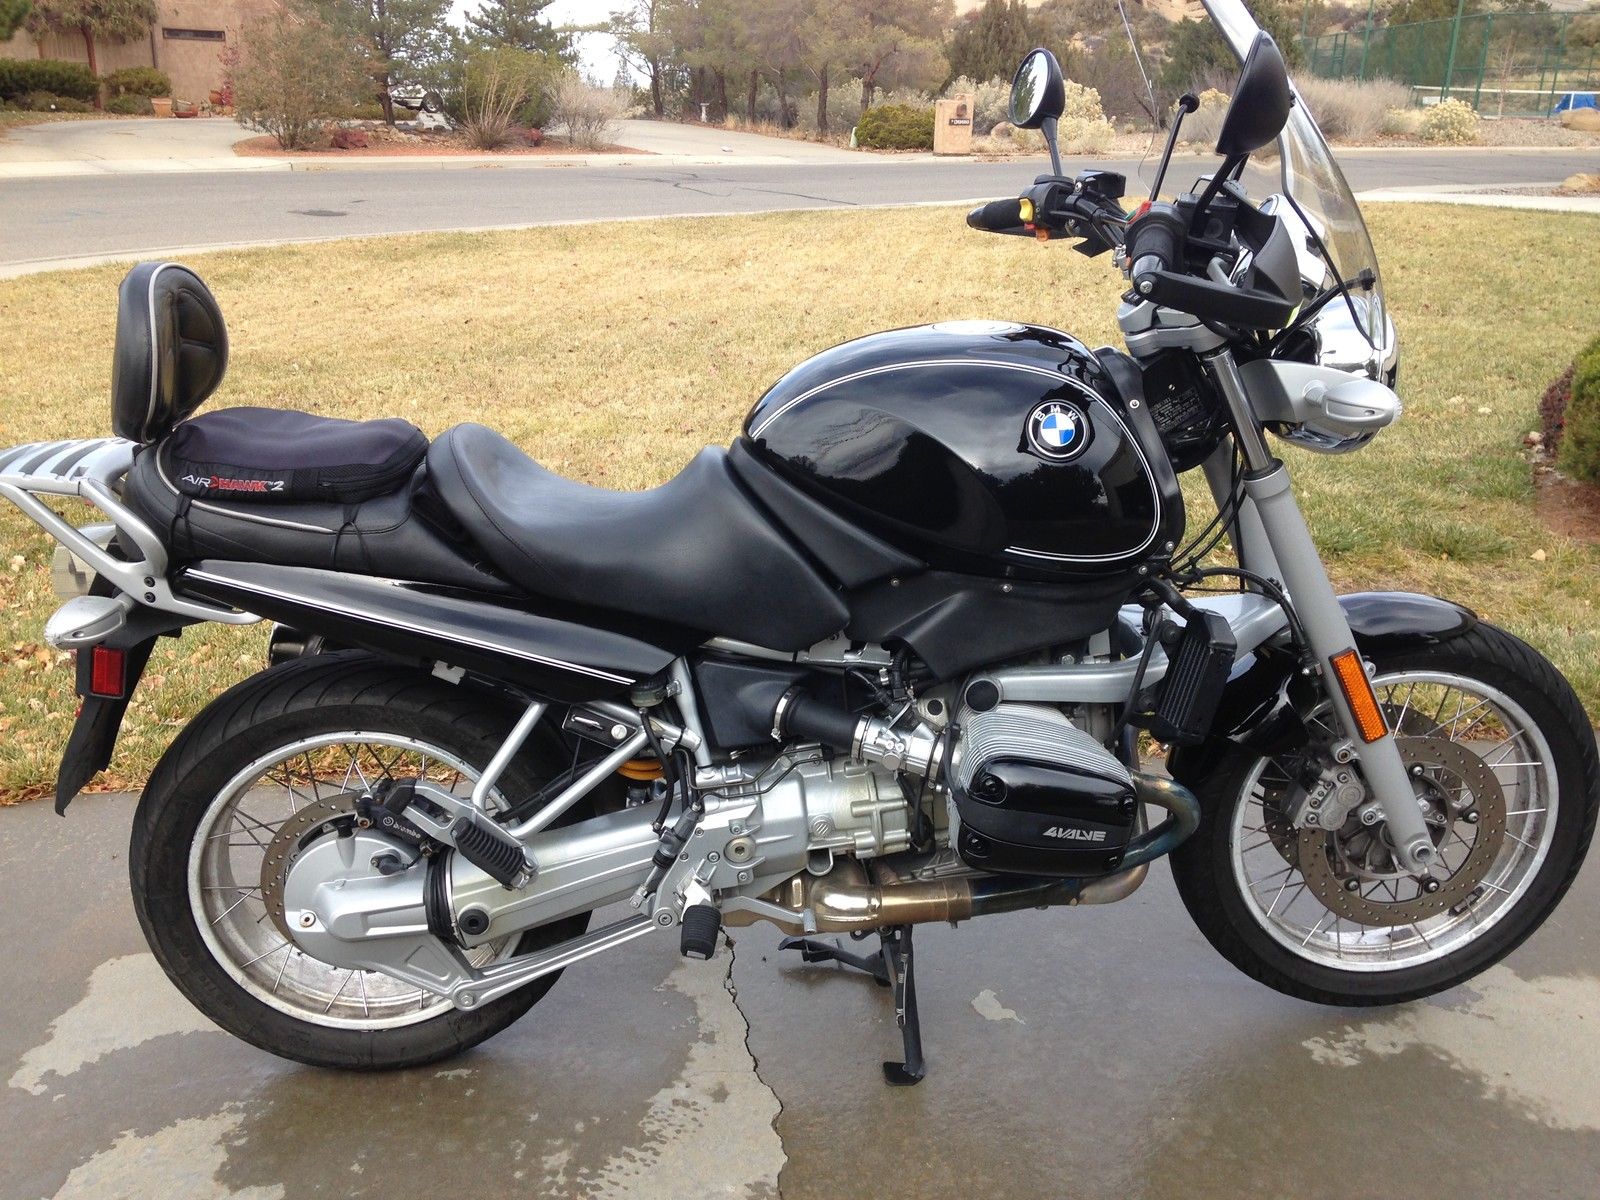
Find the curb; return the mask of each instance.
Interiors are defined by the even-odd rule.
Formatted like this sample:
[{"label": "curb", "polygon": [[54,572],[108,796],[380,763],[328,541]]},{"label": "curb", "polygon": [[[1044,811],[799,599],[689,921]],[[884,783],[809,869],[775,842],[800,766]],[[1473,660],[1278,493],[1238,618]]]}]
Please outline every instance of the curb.
[{"label": "curb", "polygon": [[1505,208],[1533,211],[1592,214],[1600,214],[1600,195],[1582,196],[1556,196],[1522,195],[1503,190],[1512,187],[1558,187],[1560,180],[1548,183],[1538,182],[1480,187],[1445,186],[1430,188],[1413,187],[1376,189],[1358,193],[1358,202],[1391,203],[1423,203]]}]

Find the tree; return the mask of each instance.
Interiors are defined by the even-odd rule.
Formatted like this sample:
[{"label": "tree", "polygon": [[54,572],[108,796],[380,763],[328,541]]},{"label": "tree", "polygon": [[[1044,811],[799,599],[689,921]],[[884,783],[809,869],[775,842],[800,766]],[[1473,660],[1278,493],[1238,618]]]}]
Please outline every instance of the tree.
[{"label": "tree", "polygon": [[97,39],[122,42],[146,36],[157,18],[154,0],[35,0],[24,25],[33,35],[76,33],[84,40],[90,72],[99,75],[95,43]]},{"label": "tree", "polygon": [[558,57],[569,63],[575,59],[571,35],[558,31],[543,14],[554,0],[484,0],[477,11],[466,15],[466,26],[469,39],[487,46],[508,46]]},{"label": "tree", "polygon": [[838,0],[859,32],[852,44],[852,68],[863,84],[862,112],[869,107],[878,87],[888,83],[910,86],[934,86],[946,77],[950,68],[942,52],[943,32],[953,18],[952,0]]},{"label": "tree", "polygon": [[241,120],[245,120],[275,137],[286,151],[305,147],[326,118],[354,104],[363,87],[366,61],[356,47],[317,14],[285,8],[249,23],[241,33],[241,60],[231,73]]},{"label": "tree", "polygon": [[951,79],[963,75],[983,83],[996,78],[1010,79],[1023,56],[1035,45],[1035,32],[1027,5],[1021,0],[985,0],[983,6],[960,19],[955,26],[945,51],[950,64]]},{"label": "tree", "polygon": [[31,8],[31,0],[0,0],[0,41],[5,41],[12,37],[28,15]]},{"label": "tree", "polygon": [[[1384,24],[1391,26],[1431,20],[1452,19],[1457,15],[1459,0],[1398,0],[1385,13]],[[1461,10],[1464,15],[1475,15],[1484,10],[1482,0],[1466,0]]]},{"label": "tree", "polygon": [[[1239,63],[1222,39],[1211,21],[1183,21],[1173,26],[1167,47],[1167,60],[1162,72],[1162,83],[1174,93],[1201,85],[1209,75],[1225,74],[1231,78],[1238,73]],[[1294,19],[1279,0],[1245,0],[1245,4],[1258,25],[1274,39],[1290,68],[1300,65],[1302,55]]]},{"label": "tree", "polygon": [[604,28],[616,41],[618,54],[627,66],[645,76],[649,88],[653,112],[658,118],[665,113],[666,76],[672,64],[674,48],[668,29],[667,14],[668,0],[635,0],[630,8],[614,12]]},{"label": "tree", "polygon": [[319,7],[331,28],[368,47],[373,57],[368,67],[389,124],[395,121],[390,89],[397,71],[409,75],[425,71],[440,58],[450,36],[447,21],[451,0],[319,0]]}]

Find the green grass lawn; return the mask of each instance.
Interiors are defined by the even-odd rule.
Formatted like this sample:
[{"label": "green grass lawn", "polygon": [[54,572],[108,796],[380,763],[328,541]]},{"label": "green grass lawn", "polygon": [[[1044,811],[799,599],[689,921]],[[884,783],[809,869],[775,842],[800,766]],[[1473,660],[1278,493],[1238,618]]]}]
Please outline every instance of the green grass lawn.
[{"label": "green grass lawn", "polygon": [[[1120,280],[1106,263],[1028,241],[970,234],[955,209],[821,213],[597,225],[506,233],[429,235],[204,256],[198,263],[231,320],[231,374],[213,403],[289,406],[341,417],[407,416],[433,435],[463,419],[494,424],[549,467],[602,486],[634,489],[664,481],[706,443],[728,443],[753,399],[793,363],[836,342],[877,329],[943,319],[1002,316],[1066,328],[1094,344],[1117,341],[1113,318]],[[1359,454],[1327,459],[1287,449],[1308,518],[1340,588],[1395,587],[1434,592],[1465,602],[1540,647],[1571,677],[1592,713],[1600,713],[1600,551],[1546,532],[1537,515],[1520,439],[1534,424],[1537,395],[1600,325],[1600,277],[1593,272],[1600,218],[1463,208],[1373,205],[1370,214],[1403,344],[1403,421]],[[108,396],[116,285],[125,268],[109,267],[0,282],[0,444],[109,433]],[[6,505],[0,509],[0,798],[36,796],[50,786],[75,707],[69,663],[39,642],[53,603],[47,572],[53,543]],[[209,627],[161,644],[131,712],[114,767],[115,782],[136,783],[205,700],[263,664],[262,631]],[[1210,517],[1196,489],[1192,526]],[[1490,229],[1503,257],[1484,250]]]}]

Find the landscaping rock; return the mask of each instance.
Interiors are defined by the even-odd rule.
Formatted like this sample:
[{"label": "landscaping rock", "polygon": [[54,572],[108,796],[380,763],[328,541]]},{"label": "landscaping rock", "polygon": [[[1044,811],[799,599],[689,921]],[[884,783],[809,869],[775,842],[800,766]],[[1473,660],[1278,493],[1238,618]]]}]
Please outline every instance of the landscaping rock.
[{"label": "landscaping rock", "polygon": [[330,141],[331,147],[336,150],[363,150],[369,147],[369,137],[365,131],[357,129],[339,129],[334,132]]},{"label": "landscaping rock", "polygon": [[1560,123],[1563,127],[1580,131],[1600,133],[1600,109],[1584,107],[1565,110],[1560,113]]}]

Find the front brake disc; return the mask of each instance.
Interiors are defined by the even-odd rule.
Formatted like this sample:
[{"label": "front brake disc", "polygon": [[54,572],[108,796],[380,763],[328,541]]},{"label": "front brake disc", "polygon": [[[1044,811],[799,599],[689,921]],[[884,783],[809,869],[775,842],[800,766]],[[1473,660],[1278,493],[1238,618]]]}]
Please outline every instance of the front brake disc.
[{"label": "front brake disc", "polygon": [[[1442,833],[1435,845],[1442,851],[1460,822],[1476,833],[1463,860],[1433,893],[1420,890],[1416,896],[1403,900],[1386,900],[1361,891],[1362,882],[1372,882],[1341,854],[1343,833],[1304,828],[1298,835],[1298,863],[1309,891],[1332,913],[1366,927],[1393,927],[1428,918],[1464,903],[1482,883],[1503,845],[1507,819],[1504,792],[1492,769],[1477,754],[1445,738],[1403,737],[1396,739],[1409,774],[1424,781],[1442,808]],[[1475,825],[1461,819],[1469,810],[1478,813]]]},{"label": "front brake disc", "polygon": [[293,944],[294,939],[286,919],[284,891],[288,873],[301,852],[322,832],[354,817],[360,792],[344,792],[333,796],[310,801],[281,823],[263,855],[260,878],[260,892],[268,914],[280,933]]}]

